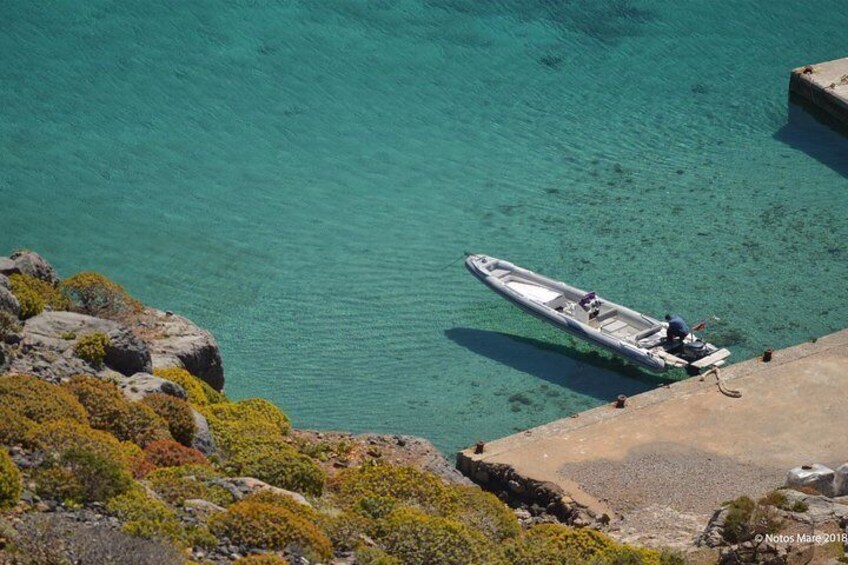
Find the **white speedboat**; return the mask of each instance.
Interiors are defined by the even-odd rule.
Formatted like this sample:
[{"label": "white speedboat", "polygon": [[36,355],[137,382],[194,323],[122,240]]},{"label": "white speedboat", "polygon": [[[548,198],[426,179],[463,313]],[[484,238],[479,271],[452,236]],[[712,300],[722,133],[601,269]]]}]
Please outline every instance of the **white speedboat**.
[{"label": "white speedboat", "polygon": [[598,295],[543,276],[503,260],[483,255],[469,255],[465,262],[467,269],[490,288],[524,310],[583,340],[612,352],[651,371],[661,372],[673,367],[685,368],[694,374],[702,370],[723,365],[731,352],[702,341],[692,332],[680,341],[667,339],[667,323],[612,302]]}]

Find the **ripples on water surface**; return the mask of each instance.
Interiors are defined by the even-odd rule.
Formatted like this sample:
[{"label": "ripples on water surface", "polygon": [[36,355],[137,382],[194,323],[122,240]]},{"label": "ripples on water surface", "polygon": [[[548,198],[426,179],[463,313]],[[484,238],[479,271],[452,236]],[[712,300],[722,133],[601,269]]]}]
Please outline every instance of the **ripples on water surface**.
[{"label": "ripples on water surface", "polygon": [[85,268],[103,271],[148,303],[182,312],[217,334],[225,358],[228,392],[235,398],[260,395],[279,403],[300,426],[413,433],[428,437],[445,451],[551,420],[658,384],[656,379],[602,359],[497,298],[452,261],[467,249],[502,257],[656,315],[675,310],[692,320],[718,315],[706,336],[731,346],[736,360],[843,328],[848,315],[848,141],[786,102],[789,68],[848,55],[848,12],[841,1],[817,2],[800,12],[795,2],[497,1],[477,0],[148,2],[36,2],[9,0],[0,3],[0,253],[27,246],[43,253],[66,275]]}]

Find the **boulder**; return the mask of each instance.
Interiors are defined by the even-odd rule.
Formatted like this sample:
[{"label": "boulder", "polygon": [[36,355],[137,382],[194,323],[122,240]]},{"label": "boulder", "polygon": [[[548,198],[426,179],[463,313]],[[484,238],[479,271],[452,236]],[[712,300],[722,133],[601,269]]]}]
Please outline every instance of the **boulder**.
[{"label": "boulder", "polygon": [[[8,290],[11,290],[11,284],[7,276],[3,274],[0,274],[0,288],[4,288]],[[8,259],[4,258],[0,258],[0,263],[1,265],[3,260],[7,260],[8,262]]]},{"label": "boulder", "polygon": [[198,450],[207,456],[211,456],[217,452],[216,444],[207,421],[201,413],[194,409],[192,410],[195,426],[195,435],[192,441],[192,447]]},{"label": "boulder", "polygon": [[206,522],[211,516],[225,511],[226,509],[211,502],[201,499],[188,499],[183,502],[183,507],[187,513],[194,515],[200,522]]},{"label": "boulder", "polygon": [[[8,288],[0,284],[0,310],[8,311],[16,317],[20,315],[20,305],[17,299]],[[0,276],[4,279],[6,278],[1,275]]]},{"label": "boulder", "polygon": [[146,334],[156,336],[146,341],[152,355],[154,368],[181,367],[208,383],[214,390],[223,390],[224,382],[223,364],[217,343],[211,333],[199,327],[189,320],[181,316],[153,309],[148,309]]},{"label": "boulder", "polygon": [[848,495],[848,463],[839,466],[835,471],[834,484],[834,496],[844,496]]},{"label": "boulder", "polygon": [[[0,257],[0,274],[4,279],[12,274],[20,274],[21,272],[19,268],[11,258],[5,257]],[[0,286],[2,286],[2,282],[0,282]],[[8,284],[8,281],[5,282]]]},{"label": "boulder", "polygon": [[145,372],[138,372],[131,376],[120,379],[117,383],[119,388],[127,399],[134,401],[139,401],[151,394],[158,393],[167,394],[185,400],[187,396],[186,392],[180,385]]},{"label": "boulder", "polygon": [[[128,328],[119,323],[70,312],[45,312],[26,321],[23,328],[19,351],[11,361],[10,367],[12,371],[34,375],[52,382],[57,382],[74,374],[84,374],[106,378],[119,374],[124,375],[151,369],[150,354],[143,342],[134,336]],[[74,346],[81,336],[95,332],[105,333],[110,339],[112,345],[106,350],[105,367],[94,367],[74,354]]]},{"label": "boulder", "polygon": [[60,279],[55,270],[45,259],[35,252],[29,251],[17,251],[11,255],[10,259],[13,261],[19,272],[35,277],[55,285],[59,283]]},{"label": "boulder", "polygon": [[312,506],[301,494],[272,486],[258,479],[250,477],[239,477],[235,478],[224,478],[213,480],[214,484],[221,486],[231,492],[236,499],[239,500],[251,494],[262,491],[268,491],[280,495],[288,497],[297,502],[306,506]]},{"label": "boulder", "polygon": [[814,464],[793,468],[787,473],[786,484],[789,488],[799,489],[803,488],[812,489],[823,495],[830,497],[834,496],[834,485],[835,473],[832,469],[820,464]]}]

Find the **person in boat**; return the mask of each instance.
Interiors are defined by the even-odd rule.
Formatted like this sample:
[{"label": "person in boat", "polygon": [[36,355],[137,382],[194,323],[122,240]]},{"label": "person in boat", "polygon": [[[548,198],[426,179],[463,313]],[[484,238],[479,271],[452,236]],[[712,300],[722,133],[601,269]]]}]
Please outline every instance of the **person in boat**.
[{"label": "person in boat", "polygon": [[668,323],[667,334],[667,341],[672,342],[678,339],[682,341],[691,331],[684,319],[678,315],[672,315],[666,314],[665,319]]}]

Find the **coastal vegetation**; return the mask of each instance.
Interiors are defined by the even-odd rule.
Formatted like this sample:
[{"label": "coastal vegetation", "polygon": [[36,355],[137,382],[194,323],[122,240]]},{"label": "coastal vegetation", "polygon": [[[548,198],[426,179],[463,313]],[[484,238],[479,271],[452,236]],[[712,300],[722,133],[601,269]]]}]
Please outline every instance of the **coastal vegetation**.
[{"label": "coastal vegetation", "polygon": [[[348,439],[323,438],[294,430],[288,417],[277,406],[258,398],[233,401],[200,377],[215,371],[187,370],[204,357],[212,367],[221,358],[161,344],[169,337],[157,320],[172,323],[172,315],[146,309],[119,285],[96,273],[83,273],[60,282],[43,259],[29,261],[42,267],[36,272],[11,274],[8,283],[21,308],[5,326],[0,371],[0,528],[8,543],[0,551],[0,561],[19,563],[65,563],[73,556],[85,555],[89,564],[109,563],[109,548],[128,552],[126,563],[237,563],[248,565],[327,562],[342,556],[350,563],[378,565],[508,565],[594,563],[670,563],[660,552],[621,545],[602,533],[555,524],[521,525],[515,513],[494,495],[409,464],[388,462],[382,448]],[[102,332],[76,331],[81,325],[95,327],[89,315],[120,322],[118,343]],[[58,335],[39,341],[26,333],[29,325],[49,315]],[[126,367],[150,366],[151,352],[166,349],[168,364],[153,367],[154,375]],[[32,367],[31,375],[9,368]],[[195,331],[185,321],[181,331]],[[208,339],[198,328],[195,335]]]}]

